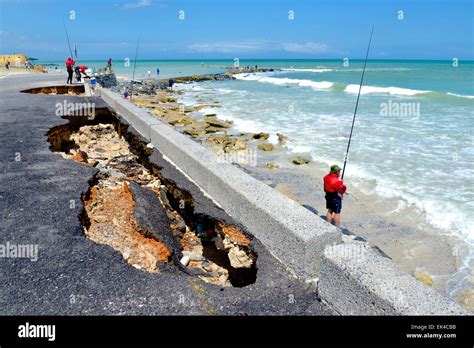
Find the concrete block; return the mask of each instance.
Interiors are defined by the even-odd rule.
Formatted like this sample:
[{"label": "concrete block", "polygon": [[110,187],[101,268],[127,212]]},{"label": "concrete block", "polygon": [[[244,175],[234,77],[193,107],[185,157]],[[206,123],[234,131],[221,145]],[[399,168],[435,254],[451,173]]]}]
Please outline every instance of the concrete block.
[{"label": "concrete block", "polygon": [[123,99],[116,99],[114,104],[116,113],[122,117],[133,127],[149,142],[150,140],[150,126],[155,125],[159,125],[163,124],[162,122],[148,113],[146,109],[141,108],[133,104],[129,100]]},{"label": "concrete block", "polygon": [[466,311],[456,303],[435,290],[421,283],[390,260],[372,251],[366,249],[362,243],[348,243],[334,246],[329,246],[325,249],[321,261],[321,273],[318,288],[320,297],[328,303],[334,310],[344,315],[468,315]]},{"label": "concrete block", "polygon": [[162,124],[162,122],[148,113],[146,109],[141,108],[131,103],[129,100],[125,99],[119,94],[106,89],[100,89],[101,93],[101,98],[106,102],[108,106],[124,119],[143,136],[146,141],[150,141],[150,126],[153,125]]},{"label": "concrete block", "polygon": [[101,98],[102,98],[111,109],[115,110],[115,101],[118,100],[123,99],[123,97],[118,94],[106,89],[102,88],[99,89]]}]

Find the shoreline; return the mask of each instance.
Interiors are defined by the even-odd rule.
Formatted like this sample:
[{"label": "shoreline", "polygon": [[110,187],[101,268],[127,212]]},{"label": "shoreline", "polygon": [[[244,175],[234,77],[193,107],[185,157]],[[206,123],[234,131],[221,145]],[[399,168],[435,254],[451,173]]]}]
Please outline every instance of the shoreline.
[{"label": "shoreline", "polygon": [[[259,180],[272,187],[304,206],[315,208],[319,216],[325,215],[324,196],[321,183],[322,173],[314,161],[305,166],[292,165],[289,152],[281,142],[269,150],[261,150],[258,145],[269,144],[268,137],[253,139],[254,133],[245,134],[234,129],[231,122],[219,119],[217,115],[201,112],[206,106],[219,107],[218,103],[211,102],[212,97],[200,100],[198,105],[187,107],[179,102],[180,95],[188,93],[181,90],[173,91],[161,91],[155,96],[139,96],[132,101],[139,106],[151,109],[151,113],[174,127],[174,128],[206,146],[210,150],[222,155],[227,153],[236,154],[246,149],[256,152],[259,163],[255,166],[241,165],[246,171]],[[383,203],[383,199],[368,204],[366,198],[354,188],[349,186],[353,194],[348,196],[345,200],[342,226],[371,244],[378,247],[404,269],[422,282],[449,296],[446,284],[460,268],[462,261],[453,254],[452,249],[460,243],[457,238],[448,236],[433,228],[428,231],[416,229],[404,220],[376,211],[377,204]],[[467,309],[473,311],[471,289],[462,288],[453,298]],[[215,78],[193,76],[185,79],[181,82],[207,81]],[[280,167],[273,162],[287,161],[289,166]]]}]

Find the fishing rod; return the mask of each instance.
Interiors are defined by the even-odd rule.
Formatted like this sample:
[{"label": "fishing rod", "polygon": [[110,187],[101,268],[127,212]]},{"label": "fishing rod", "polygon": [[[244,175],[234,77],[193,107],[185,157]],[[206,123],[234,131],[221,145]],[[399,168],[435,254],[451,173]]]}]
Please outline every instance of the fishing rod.
[{"label": "fishing rod", "polygon": [[[71,47],[70,41],[67,29],[64,19],[63,20],[63,24],[67,39],[67,41],[70,53],[70,58],[75,57],[77,63],[77,47],[75,43],[74,47],[74,51],[75,55],[74,56]],[[89,104],[89,100],[87,96],[85,95],[84,97]],[[76,80],[77,78],[77,73],[76,75]]]},{"label": "fishing rod", "polygon": [[140,39],[140,37],[138,37],[136,49],[135,55],[134,66],[132,77],[131,86],[130,100],[132,100],[133,93],[134,81],[136,67],[138,51]]},{"label": "fishing rod", "polygon": [[72,51],[69,37],[66,25],[64,19],[63,20],[63,24],[67,39],[69,49],[70,53],[70,56],[73,57],[73,55]]},{"label": "fishing rod", "polygon": [[[63,24],[66,35],[68,46],[70,53],[71,60],[74,56],[71,47],[70,41],[66,25],[64,19],[63,20]],[[76,71],[76,80],[79,81],[80,81],[80,75],[79,77]],[[77,62],[77,50],[75,46],[76,58],[75,56]]]},{"label": "fishing rod", "polygon": [[[75,57],[75,63],[77,63],[77,48],[75,43],[74,50],[75,54],[74,56],[71,47],[70,41],[67,29],[64,19],[63,20],[64,29],[66,34],[66,35],[71,58]],[[79,76],[77,72],[76,73],[76,80],[79,81],[80,81],[80,74],[79,72]]]},{"label": "fishing rod", "polygon": [[367,50],[362,73],[361,78],[355,109],[351,127],[350,134],[346,151],[345,155],[343,168],[341,177],[341,181],[344,177],[344,174],[346,166],[348,155],[349,150],[351,142],[355,120],[359,102],[365,72],[368,56],[371,44],[373,34],[374,30],[374,26],[373,25],[372,29]]}]

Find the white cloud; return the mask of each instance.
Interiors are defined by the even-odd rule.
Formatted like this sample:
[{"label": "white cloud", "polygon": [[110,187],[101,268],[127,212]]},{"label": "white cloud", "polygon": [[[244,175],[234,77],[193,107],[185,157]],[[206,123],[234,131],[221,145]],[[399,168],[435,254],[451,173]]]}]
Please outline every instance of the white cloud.
[{"label": "white cloud", "polygon": [[316,42],[307,42],[301,43],[293,42],[280,42],[261,40],[248,40],[246,41],[227,42],[195,43],[186,47],[192,51],[208,53],[240,53],[270,51],[274,52],[283,51],[295,53],[316,54],[326,53],[329,47],[325,44]]},{"label": "white cloud", "polygon": [[225,42],[203,43],[197,43],[189,45],[188,48],[193,51],[211,53],[217,52],[218,53],[248,52],[253,52],[261,50],[265,48],[265,42],[261,41],[243,41],[239,42]]},{"label": "white cloud", "polygon": [[328,46],[325,44],[317,42],[311,42],[299,43],[293,42],[295,43],[283,43],[281,46],[284,51],[298,53],[302,53],[315,54],[324,53],[328,51]]},{"label": "white cloud", "polygon": [[146,7],[151,5],[152,4],[152,0],[138,0],[138,1],[130,3],[125,3],[119,6],[123,9],[132,9]]}]

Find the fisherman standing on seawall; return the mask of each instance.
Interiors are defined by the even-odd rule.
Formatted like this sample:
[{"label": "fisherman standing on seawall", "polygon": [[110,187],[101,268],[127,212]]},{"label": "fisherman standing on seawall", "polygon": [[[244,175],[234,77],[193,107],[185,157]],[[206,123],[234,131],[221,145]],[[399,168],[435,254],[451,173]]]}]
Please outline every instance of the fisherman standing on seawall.
[{"label": "fisherman standing on seawall", "polygon": [[68,57],[65,64],[66,66],[68,75],[67,84],[72,84],[73,82],[73,67],[75,63],[73,59],[70,57]]},{"label": "fisherman standing on seawall", "polygon": [[339,227],[340,223],[340,215],[342,207],[342,199],[343,195],[346,191],[346,187],[343,182],[339,177],[341,169],[338,165],[332,165],[330,168],[330,172],[324,178],[324,190],[326,194],[326,207],[328,210],[326,218],[327,222],[331,223],[332,218],[334,217],[334,225]]}]

